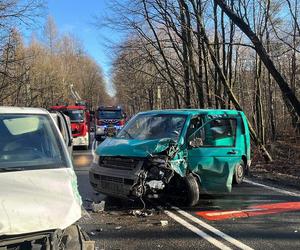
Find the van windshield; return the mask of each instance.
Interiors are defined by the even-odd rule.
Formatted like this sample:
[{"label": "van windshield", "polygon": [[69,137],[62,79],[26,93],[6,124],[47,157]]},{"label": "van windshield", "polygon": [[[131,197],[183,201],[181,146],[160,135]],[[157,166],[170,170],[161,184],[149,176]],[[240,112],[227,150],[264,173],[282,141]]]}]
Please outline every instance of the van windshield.
[{"label": "van windshield", "polygon": [[122,114],[121,110],[100,110],[99,109],[98,114],[99,119],[120,119],[122,118]]},{"label": "van windshield", "polygon": [[170,138],[177,142],[185,123],[186,119],[185,115],[161,114],[140,114],[135,117],[131,120],[128,123],[119,133],[116,138],[125,139],[131,139],[148,140],[155,139]]},{"label": "van windshield", "polygon": [[53,123],[48,116],[44,115],[3,114],[2,114],[0,116],[0,168],[10,169],[11,168],[21,168],[25,170],[34,169],[54,168],[67,167],[68,164],[64,150],[56,130]]}]

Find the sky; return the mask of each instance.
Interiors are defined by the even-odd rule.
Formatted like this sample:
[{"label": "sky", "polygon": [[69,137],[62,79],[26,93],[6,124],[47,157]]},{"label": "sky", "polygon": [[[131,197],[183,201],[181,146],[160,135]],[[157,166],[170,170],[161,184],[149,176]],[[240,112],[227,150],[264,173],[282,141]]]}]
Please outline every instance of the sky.
[{"label": "sky", "polygon": [[108,49],[106,45],[107,43],[107,38],[114,41],[118,40],[120,36],[118,33],[105,29],[99,29],[94,25],[96,15],[99,19],[104,16],[112,14],[109,7],[110,0],[84,0],[86,1],[78,0],[47,0],[48,5],[47,14],[53,17],[58,29],[62,33],[69,33],[73,34],[80,39],[87,53],[102,67],[107,86],[107,92],[113,96],[114,92],[110,79],[110,75],[111,57]]}]

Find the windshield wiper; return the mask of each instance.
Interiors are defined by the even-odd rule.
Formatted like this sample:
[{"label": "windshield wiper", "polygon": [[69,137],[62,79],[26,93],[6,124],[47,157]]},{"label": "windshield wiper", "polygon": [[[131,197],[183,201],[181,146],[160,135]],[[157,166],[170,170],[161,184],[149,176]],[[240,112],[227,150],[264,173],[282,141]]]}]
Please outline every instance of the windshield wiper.
[{"label": "windshield wiper", "polygon": [[6,167],[0,167],[0,172],[8,172],[21,171],[25,170],[25,168],[21,168],[11,167],[12,168]]}]

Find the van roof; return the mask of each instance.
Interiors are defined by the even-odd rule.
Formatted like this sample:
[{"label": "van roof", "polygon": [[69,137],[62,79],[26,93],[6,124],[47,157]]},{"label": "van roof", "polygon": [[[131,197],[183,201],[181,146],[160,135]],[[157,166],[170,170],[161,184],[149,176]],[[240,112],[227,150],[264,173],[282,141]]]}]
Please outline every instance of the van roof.
[{"label": "van roof", "polygon": [[24,107],[20,107],[4,106],[0,106],[0,114],[49,114],[47,110],[42,108],[38,108]]},{"label": "van roof", "polygon": [[191,115],[197,115],[201,114],[210,115],[217,115],[224,114],[233,115],[243,113],[242,111],[225,109],[168,109],[164,110],[154,110],[142,112],[140,113],[145,114],[172,114]]}]

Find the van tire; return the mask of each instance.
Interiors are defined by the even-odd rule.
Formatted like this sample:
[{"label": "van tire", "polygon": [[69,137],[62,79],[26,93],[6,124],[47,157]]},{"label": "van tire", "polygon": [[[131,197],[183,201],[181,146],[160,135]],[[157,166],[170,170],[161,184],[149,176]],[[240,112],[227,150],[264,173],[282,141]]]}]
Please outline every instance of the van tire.
[{"label": "van tire", "polygon": [[241,184],[243,182],[245,175],[245,170],[246,170],[244,161],[242,159],[239,164],[235,167],[235,171],[233,177],[233,183],[236,184]]},{"label": "van tire", "polygon": [[197,181],[196,177],[195,177],[191,174],[190,174],[186,177],[185,178],[185,183],[187,194],[186,205],[189,206],[195,206],[199,201],[199,195],[200,191],[198,182]]}]

